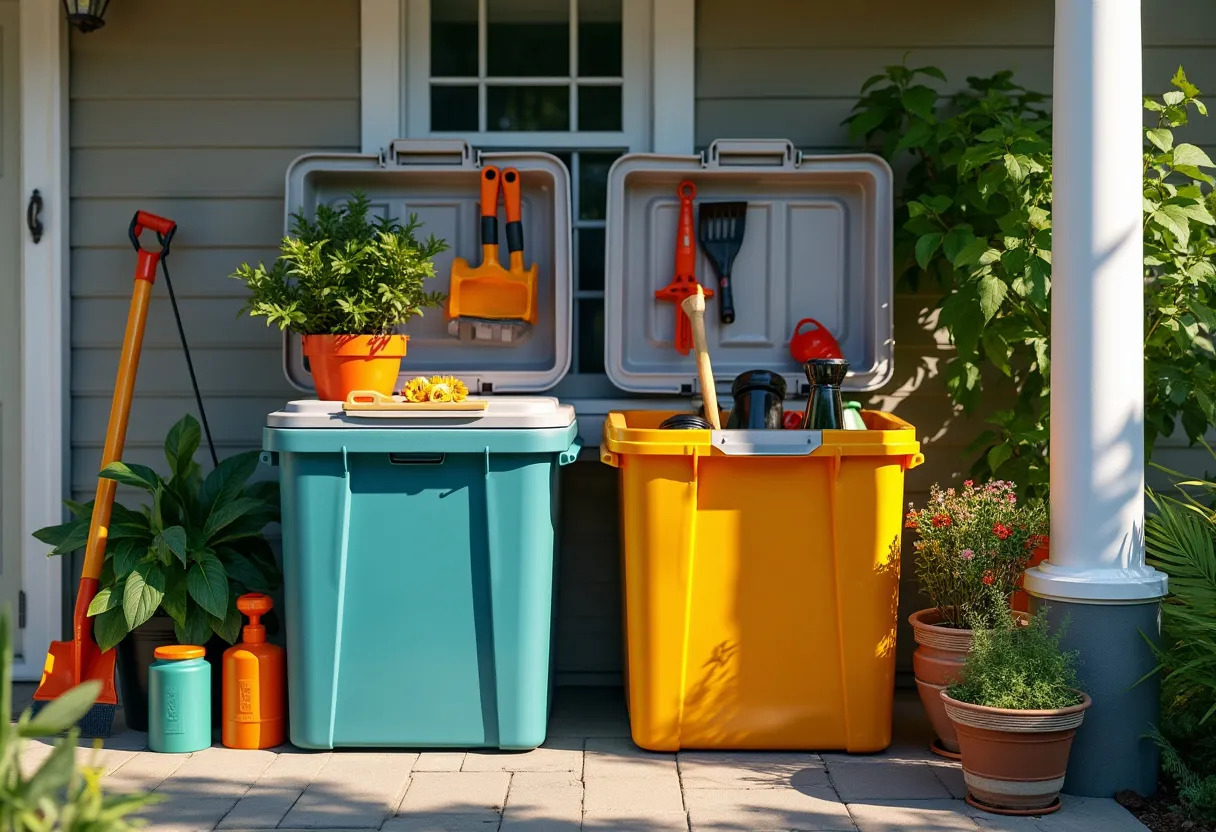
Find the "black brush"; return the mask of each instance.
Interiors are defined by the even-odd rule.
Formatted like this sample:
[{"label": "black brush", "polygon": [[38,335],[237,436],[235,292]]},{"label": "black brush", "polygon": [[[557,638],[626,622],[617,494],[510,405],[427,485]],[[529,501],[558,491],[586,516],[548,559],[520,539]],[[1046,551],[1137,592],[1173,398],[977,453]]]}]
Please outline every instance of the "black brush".
[{"label": "black brush", "polygon": [[731,271],[734,260],[740,249],[744,237],[747,206],[747,202],[721,202],[717,203],[702,203],[699,207],[699,244],[713,264],[719,278],[720,290],[718,294],[720,321],[724,324],[734,323],[735,313],[731,283]]}]

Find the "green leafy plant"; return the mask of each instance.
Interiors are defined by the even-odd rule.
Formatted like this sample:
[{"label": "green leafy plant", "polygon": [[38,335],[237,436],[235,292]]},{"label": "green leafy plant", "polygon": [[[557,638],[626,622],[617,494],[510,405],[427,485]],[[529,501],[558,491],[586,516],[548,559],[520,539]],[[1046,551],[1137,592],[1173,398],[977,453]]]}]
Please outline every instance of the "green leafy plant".
[{"label": "green leafy plant", "polygon": [[[992,428],[980,434],[967,452],[977,456],[971,473],[979,479],[998,475],[1017,482],[1024,492],[1044,497],[1047,490],[1051,252],[1051,123],[1041,95],[1018,86],[1008,70],[987,78],[968,78],[966,90],[944,98],[929,83],[946,78],[937,68],[893,66],[868,80],[848,124],[852,135],[908,170],[897,215],[897,267],[903,280],[914,290],[927,280],[941,292],[927,325],[946,332],[957,351],[943,369],[950,396],[968,414],[976,411],[987,388],[1013,389],[1015,402],[988,415]],[[1173,80],[1174,90],[1144,104],[1158,119],[1146,132],[1144,178],[1146,313],[1145,325],[1147,438],[1150,452],[1156,436],[1170,434],[1179,421],[1193,443],[1216,417],[1216,351],[1212,346],[1216,277],[1214,255],[1210,160],[1196,145],[1175,142],[1174,129],[1186,126],[1191,111],[1207,115],[1198,91],[1180,68]]]},{"label": "green leafy plant", "polygon": [[905,526],[916,531],[918,538],[914,543],[916,577],[921,588],[939,612],[943,626],[990,628],[1009,618],[1009,598],[1047,528],[1047,509],[1040,500],[1019,500],[1012,483],[997,481],[978,486],[968,479],[961,489],[932,487],[927,505],[920,509],[910,508],[905,518]]},{"label": "green leafy plant", "polygon": [[[258,464],[259,452],[253,451],[223,459],[204,479],[194,457],[200,442],[200,424],[188,414],[171,427],[163,446],[170,473],[167,480],[146,466],[115,462],[102,470],[101,476],[149,493],[152,503],[136,511],[114,503],[99,590],[88,611],[95,618],[94,635],[101,649],[107,650],[160,610],[173,619],[176,636],[181,643],[203,645],[213,632],[231,644],[239,637],[241,622],[235,599],[246,591],[271,592],[282,582],[272,551],[263,533],[268,524],[280,521],[279,485],[273,481],[247,483]],[[34,537],[53,546],[51,555],[65,555],[85,545],[93,504],[67,503],[75,518],[64,524],[37,530]]]},{"label": "green leafy plant", "polygon": [[[127,817],[147,805],[159,801],[162,797],[144,794],[105,795],[101,787],[101,769],[76,764],[76,754],[80,731],[75,725],[94,703],[100,690],[100,682],[90,681],[71,689],[42,709],[37,715],[27,708],[14,723],[9,720],[12,706],[12,652],[8,611],[0,617],[0,710],[5,718],[0,725],[0,828],[8,832],[125,832],[137,828],[138,823]],[[21,769],[21,751],[27,739],[57,736],[66,733],[54,742],[54,751],[29,775]]]},{"label": "green leafy plant", "polygon": [[445,242],[432,236],[421,242],[415,236],[421,225],[414,214],[405,225],[385,217],[371,218],[371,203],[363,193],[355,193],[343,207],[318,206],[314,220],[300,213],[293,214],[290,234],[282,240],[280,256],[272,266],[243,264],[230,276],[245,281],[251,293],[243,312],[304,335],[342,334],[359,335],[385,335],[444,300],[442,292],[425,292],[423,282],[435,276],[433,258],[448,248]]},{"label": "green leafy plant", "polygon": [[1169,475],[1174,495],[1149,491],[1154,511],[1146,516],[1145,542],[1148,563],[1168,574],[1170,595],[1162,605],[1162,628],[1160,645],[1153,644],[1161,677],[1162,708],[1160,729],[1152,735],[1161,749],[1163,771],[1176,790],[1180,806],[1187,815],[1199,821],[1216,821],[1216,704],[1216,510],[1216,482],[1156,466]]},{"label": "green leafy plant", "polygon": [[1083,701],[1078,689],[1075,652],[1060,650],[1059,635],[1050,631],[1045,609],[1040,609],[1037,614],[1025,621],[1015,621],[1012,616],[1006,616],[992,629],[976,629],[972,651],[966,660],[958,681],[948,687],[948,695],[956,700],[989,707],[1019,710],[1049,710],[1073,706]]}]

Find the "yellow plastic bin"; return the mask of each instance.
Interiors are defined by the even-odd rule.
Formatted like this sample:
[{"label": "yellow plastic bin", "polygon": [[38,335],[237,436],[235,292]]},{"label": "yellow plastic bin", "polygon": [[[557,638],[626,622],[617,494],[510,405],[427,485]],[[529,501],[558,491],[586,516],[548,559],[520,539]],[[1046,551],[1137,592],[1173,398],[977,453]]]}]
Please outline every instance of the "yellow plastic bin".
[{"label": "yellow plastic bin", "polygon": [[878,751],[890,745],[904,473],[924,461],[912,426],[890,414],[863,410],[867,431],[681,431],[656,429],[671,412],[627,411],[610,413],[604,425],[601,460],[620,469],[627,660],[627,695],[633,740],[646,750],[755,749]]}]

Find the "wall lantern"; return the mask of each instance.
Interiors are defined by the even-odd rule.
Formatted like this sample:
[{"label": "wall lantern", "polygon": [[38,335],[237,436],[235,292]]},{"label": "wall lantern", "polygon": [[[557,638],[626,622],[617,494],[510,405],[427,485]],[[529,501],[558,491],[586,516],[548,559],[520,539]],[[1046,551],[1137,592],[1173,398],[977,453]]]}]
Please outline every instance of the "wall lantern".
[{"label": "wall lantern", "polygon": [[104,17],[109,0],[62,0],[68,23],[76,28],[82,33],[88,33],[104,27]]}]

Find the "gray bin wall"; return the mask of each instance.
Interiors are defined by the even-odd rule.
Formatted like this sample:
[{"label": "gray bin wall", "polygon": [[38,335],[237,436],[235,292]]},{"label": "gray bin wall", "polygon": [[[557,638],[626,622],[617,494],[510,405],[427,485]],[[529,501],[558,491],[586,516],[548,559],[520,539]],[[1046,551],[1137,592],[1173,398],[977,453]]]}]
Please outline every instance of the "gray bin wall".
[{"label": "gray bin wall", "polygon": [[[77,499],[92,498],[134,264],[125,225],[136,207],[163,213],[182,223],[170,261],[216,439],[223,454],[259,447],[264,416],[296,395],[283,376],[279,332],[235,318],[243,287],[225,277],[242,259],[273,258],[281,232],[284,172],[293,157],[312,150],[357,151],[359,143],[359,3],[355,0],[184,0],[172,3],[126,0],[110,5],[105,30],[87,36],[71,35],[71,165],[72,173],[71,490]],[[911,63],[939,65],[957,85],[967,76],[1014,67],[1024,85],[1050,91],[1053,0],[1031,0],[1015,6],[960,0],[878,0],[841,4],[788,0],[699,0],[697,8],[697,141],[701,147],[746,123],[754,137],[791,138],[806,152],[850,150],[841,122],[865,78],[912,50]],[[565,680],[620,680],[621,646],[615,471],[594,462],[565,468],[565,517],[561,553],[558,668]],[[928,462],[908,475],[909,499],[922,499],[930,483],[961,474],[962,449],[983,426],[953,416],[941,381],[919,375],[944,352],[916,323],[924,299],[900,294],[896,302],[896,379],[873,401],[918,426]],[[163,287],[157,287],[127,441],[131,461],[160,466],[160,444],[171,423],[195,408]],[[1216,96],[1216,6],[1208,0],[1144,0],[1145,91],[1160,91],[1180,62],[1200,88]],[[1202,469],[1204,458],[1167,440],[1157,459],[1173,467]],[[1216,153],[1215,117],[1200,122],[1190,139]],[[900,630],[901,666],[907,668],[911,637]],[[74,592],[79,561],[66,569],[65,593]],[[904,582],[904,611],[918,607],[910,582]]]}]

